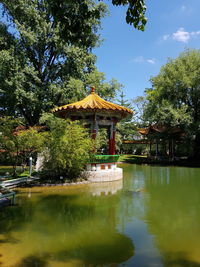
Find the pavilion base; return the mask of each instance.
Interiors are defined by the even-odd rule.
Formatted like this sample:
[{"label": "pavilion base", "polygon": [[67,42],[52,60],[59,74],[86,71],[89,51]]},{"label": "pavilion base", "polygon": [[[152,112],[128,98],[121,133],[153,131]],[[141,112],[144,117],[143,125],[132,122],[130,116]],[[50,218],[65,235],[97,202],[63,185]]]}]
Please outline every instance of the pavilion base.
[{"label": "pavilion base", "polygon": [[85,179],[86,177],[88,181],[95,182],[110,182],[122,179],[123,177],[123,172],[122,168],[118,168],[116,163],[102,163],[100,164],[87,164],[86,172],[85,170],[84,173],[83,172]]}]

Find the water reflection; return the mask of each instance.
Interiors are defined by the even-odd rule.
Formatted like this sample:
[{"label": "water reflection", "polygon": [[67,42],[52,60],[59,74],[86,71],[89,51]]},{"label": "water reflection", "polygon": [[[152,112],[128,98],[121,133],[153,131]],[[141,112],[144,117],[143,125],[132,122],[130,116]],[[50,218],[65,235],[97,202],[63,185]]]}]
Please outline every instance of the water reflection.
[{"label": "water reflection", "polygon": [[[126,179],[124,187],[124,193],[129,192],[122,201],[127,210],[129,210],[128,215],[131,225],[125,227],[130,227],[135,229],[139,226],[133,222],[136,218],[140,220],[140,228],[143,224],[143,233],[147,228],[148,234],[143,237],[142,234],[137,237],[130,231],[128,235],[133,237],[135,241],[136,251],[138,250],[138,240],[146,240],[148,236],[152,235],[152,241],[149,245],[151,248],[151,255],[155,261],[148,262],[152,264],[158,259],[160,259],[159,266],[200,266],[200,256],[199,252],[200,246],[200,196],[199,192],[200,184],[200,170],[196,168],[166,167],[150,166],[128,165],[124,167],[132,175],[132,179]],[[130,194],[138,189],[138,185],[143,189],[141,194]],[[144,248],[141,251],[145,258],[149,257]],[[143,261],[141,258],[138,264],[142,265]],[[135,259],[139,258],[136,252]]]},{"label": "water reflection", "polygon": [[[0,215],[0,240],[5,240],[1,244],[1,251],[2,255],[1,259],[3,266],[63,266],[94,266],[98,265],[105,266],[110,266],[110,264],[118,264],[127,260],[134,255],[134,246],[132,240],[121,232],[117,230],[117,214],[120,197],[119,193],[123,184],[114,182],[110,188],[108,183],[101,186],[92,185],[78,188],[48,188],[44,189],[38,188],[23,190],[20,192],[18,206],[9,208],[2,211]],[[6,235],[10,235],[10,240],[18,240],[18,243],[10,242]],[[99,198],[99,191],[103,194]],[[93,197],[91,192],[95,193]],[[113,196],[110,192],[115,193]]]},{"label": "water reflection", "polygon": [[123,180],[121,179],[116,181],[111,182],[93,183],[89,184],[88,187],[89,191],[93,196],[110,195],[116,194],[118,191],[122,190],[123,186]]},{"label": "water reflection", "polygon": [[145,178],[147,191],[150,193],[150,197],[146,203],[146,218],[149,223],[149,231],[154,234],[156,238],[156,242],[164,258],[165,265],[170,266],[179,264],[181,266],[195,266],[200,263],[200,256],[199,252],[200,244],[200,197],[199,190],[200,186],[199,173],[200,175],[199,169],[187,168],[180,168],[176,167],[172,168],[167,167],[158,169],[152,168],[147,177]]},{"label": "water reflection", "polygon": [[54,266],[58,267],[65,266],[134,266],[138,267],[155,266],[200,266],[200,196],[199,192],[200,184],[200,170],[192,168],[164,167],[139,165],[124,165],[124,179],[110,183],[96,184],[64,188],[63,187],[22,189],[18,195],[18,206],[4,209],[0,211],[0,261],[2,266]]}]

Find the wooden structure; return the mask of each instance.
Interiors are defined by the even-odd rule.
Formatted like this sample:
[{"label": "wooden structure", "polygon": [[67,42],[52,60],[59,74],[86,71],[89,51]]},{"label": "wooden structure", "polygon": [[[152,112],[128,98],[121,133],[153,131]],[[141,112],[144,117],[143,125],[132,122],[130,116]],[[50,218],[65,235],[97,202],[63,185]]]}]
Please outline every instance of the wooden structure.
[{"label": "wooden structure", "polygon": [[95,93],[95,89],[93,86],[89,95],[82,100],[74,103],[55,108],[53,111],[56,115],[65,119],[78,120],[84,122],[85,126],[90,129],[91,138],[95,140],[98,134],[99,128],[103,127],[107,129],[109,139],[108,144],[108,155],[94,155],[91,160],[86,167],[85,175],[87,179],[93,182],[103,182],[119,180],[123,177],[123,173],[121,168],[117,168],[117,161],[119,156],[115,154],[115,145],[116,125],[120,120],[124,118],[128,115],[134,113],[130,109],[107,101],[103,99]]},{"label": "wooden structure", "polygon": [[[148,128],[143,128],[139,130],[139,133],[145,137],[148,140],[149,144],[149,156],[174,158],[175,156],[175,146],[176,144],[181,142],[182,139],[185,135],[184,131],[180,128],[179,127],[175,127],[159,124],[155,124],[147,127]],[[154,145],[156,146],[155,151],[155,155],[152,155],[152,146]]]},{"label": "wooden structure", "polygon": [[86,97],[83,100],[56,108],[52,111],[60,117],[67,119],[68,118],[72,120],[79,120],[84,122],[86,126],[90,128],[92,139],[96,139],[98,132],[100,127],[104,127],[107,129],[109,138],[109,155],[115,155],[115,142],[116,126],[117,122],[124,118],[128,115],[134,113],[130,109],[121,106],[107,101],[103,99],[95,93],[95,89],[93,86],[91,89],[91,93]]}]

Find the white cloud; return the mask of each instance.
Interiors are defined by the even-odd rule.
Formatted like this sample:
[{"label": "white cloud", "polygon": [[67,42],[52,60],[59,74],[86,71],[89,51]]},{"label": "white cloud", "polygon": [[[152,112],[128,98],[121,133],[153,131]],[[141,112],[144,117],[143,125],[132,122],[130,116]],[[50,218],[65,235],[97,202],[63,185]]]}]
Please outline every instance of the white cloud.
[{"label": "white cloud", "polygon": [[147,59],[147,62],[150,64],[155,64],[156,62],[156,60],[154,59]]},{"label": "white cloud", "polygon": [[183,28],[179,28],[178,30],[170,35],[171,34],[167,34],[162,37],[163,40],[165,41],[170,39],[181,42],[186,43],[192,38],[196,37],[200,35],[200,30],[198,31],[189,32],[187,31]]},{"label": "white cloud", "polygon": [[195,31],[197,32],[191,32],[191,36],[196,36],[200,35],[200,31]]},{"label": "white cloud", "polygon": [[143,56],[139,56],[135,58],[132,60],[136,63],[143,63],[145,60]]},{"label": "white cloud", "polygon": [[137,56],[139,57],[135,57],[132,61],[131,59],[131,62],[138,63],[144,63],[155,64],[156,62],[157,61],[153,58],[146,59],[142,56]]},{"label": "white cloud", "polygon": [[167,40],[171,37],[169,36],[171,35],[167,34],[163,36],[163,40]]},{"label": "white cloud", "polygon": [[181,6],[181,11],[185,11],[186,10],[186,6],[184,5]]},{"label": "white cloud", "polygon": [[187,43],[190,38],[190,33],[184,30],[184,28],[181,28],[177,30],[178,31],[172,34],[172,39],[178,41],[182,42]]},{"label": "white cloud", "polygon": [[191,15],[194,11],[194,9],[189,6],[189,3],[186,7],[186,5],[182,5],[179,10],[179,11],[185,15]]}]

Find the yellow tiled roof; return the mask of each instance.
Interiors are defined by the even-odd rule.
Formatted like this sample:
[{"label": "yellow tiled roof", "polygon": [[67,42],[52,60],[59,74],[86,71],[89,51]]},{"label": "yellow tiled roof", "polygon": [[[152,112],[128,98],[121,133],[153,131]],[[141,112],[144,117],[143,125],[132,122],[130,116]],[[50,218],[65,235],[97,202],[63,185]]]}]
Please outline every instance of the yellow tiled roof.
[{"label": "yellow tiled roof", "polygon": [[59,107],[53,109],[53,112],[56,112],[64,110],[101,110],[116,111],[124,113],[128,113],[132,114],[134,112],[130,109],[113,103],[107,101],[103,99],[94,92],[94,90],[93,88],[91,94],[86,97],[82,100],[74,103],[69,104]]}]

